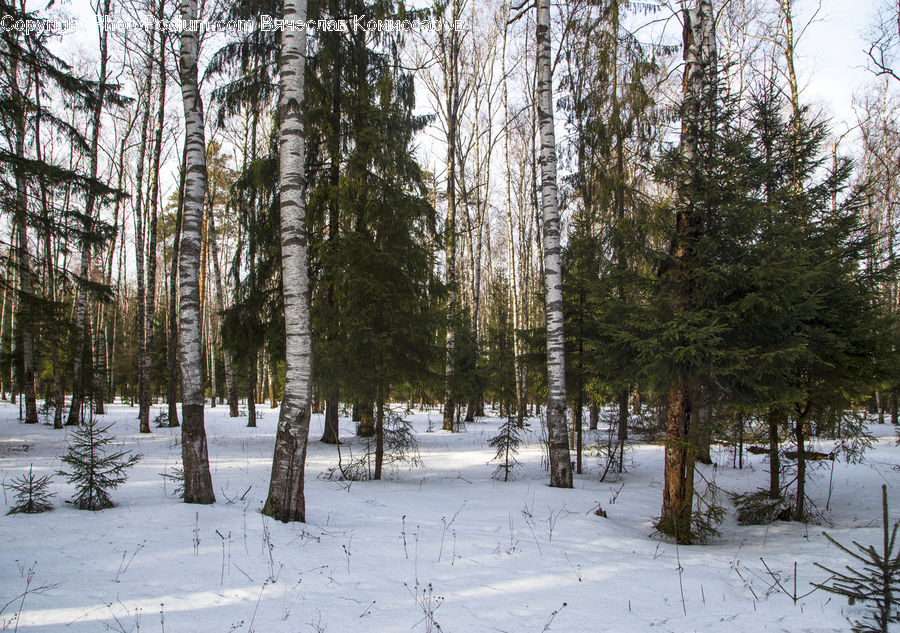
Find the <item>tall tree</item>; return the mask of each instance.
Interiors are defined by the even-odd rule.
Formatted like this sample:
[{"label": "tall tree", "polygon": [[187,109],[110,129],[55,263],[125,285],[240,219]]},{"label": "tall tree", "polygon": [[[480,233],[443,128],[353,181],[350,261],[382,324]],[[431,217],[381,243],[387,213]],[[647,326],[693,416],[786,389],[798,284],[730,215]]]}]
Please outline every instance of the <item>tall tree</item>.
[{"label": "tall tree", "polygon": [[[81,255],[78,272],[78,285],[75,308],[73,391],[67,425],[78,424],[82,419],[87,377],[89,367],[85,369],[85,363],[91,363],[92,358],[89,352],[90,330],[88,319],[88,287],[90,283],[90,269],[93,244],[91,238],[97,195],[89,189],[86,194],[84,218],[84,232],[81,239]],[[101,129],[101,119],[108,87],[108,29],[98,27],[98,32],[100,45],[99,56],[99,78],[96,95],[92,100],[91,135],[89,154],[89,178],[96,179],[98,172],[99,144]],[[101,16],[109,16],[111,0],[105,0],[99,12]]]},{"label": "tall tree", "polygon": [[[460,110],[459,59],[462,36],[459,31],[452,27],[445,31],[441,31],[439,43],[444,77],[444,89],[447,149],[446,172],[446,183],[447,211],[444,236],[446,280],[448,291],[448,323],[446,333],[446,352],[443,418],[442,430],[452,431],[455,411],[454,390],[454,376],[456,333],[456,315],[458,311],[457,254],[457,170],[458,131]],[[438,4],[438,13],[449,15],[449,19],[454,25],[462,13],[462,0],[449,0],[449,8],[445,2]]]},{"label": "tall tree", "polygon": [[572,488],[573,480],[566,426],[565,352],[562,282],[562,262],[560,240],[560,219],[558,199],[556,142],[553,113],[552,63],[550,29],[551,20],[549,0],[538,0],[536,28],[537,58],[537,108],[540,133],[540,160],[541,172],[540,187],[543,222],[543,261],[544,265],[548,395],[547,418],[550,471],[550,486],[555,487]]},{"label": "tall tree", "polygon": [[[668,290],[677,318],[690,313],[695,307],[692,302],[698,293],[689,272],[694,264],[696,245],[702,231],[701,212],[693,197],[700,153],[700,134],[707,129],[716,98],[708,93],[716,86],[714,14],[710,0],[698,0],[696,7],[683,9],[683,53],[684,61],[681,147],[682,171],[678,186],[678,206],[675,219],[675,232],[671,249],[674,268],[667,270]],[[666,438],[663,504],[658,526],[661,532],[673,536],[680,542],[690,542],[694,491],[693,484],[696,453],[690,437],[694,404],[695,386],[688,371],[673,376],[666,395]]]},{"label": "tall tree", "polygon": [[[279,154],[282,272],[285,318],[286,367],[284,395],[279,417],[269,490],[263,513],[285,522],[305,520],[304,475],[310,416],[311,339],[308,295],[307,242],[305,219],[305,180],[306,158],[303,111],[306,44],[306,29],[288,28],[282,34],[278,110],[280,127],[279,134]],[[307,0],[284,0],[283,18],[291,24],[306,23]]]},{"label": "tall tree", "polygon": [[[203,213],[207,183],[204,113],[198,82],[199,32],[188,28],[181,33],[180,74],[185,120],[185,188],[179,260],[180,302],[179,329],[183,397],[182,412],[182,450],[185,497],[187,503],[214,503],[215,499],[209,468],[207,443],[204,422],[205,396],[204,392],[199,281]],[[197,0],[181,0],[181,19],[189,24],[197,24]]]},{"label": "tall tree", "polygon": [[146,74],[143,86],[143,101],[141,109],[141,126],[136,173],[136,192],[134,208],[135,242],[135,256],[137,280],[137,334],[139,429],[141,433],[150,433],[149,409],[150,405],[150,351],[147,334],[148,330],[152,328],[152,318],[148,319],[147,300],[152,291],[148,289],[148,280],[145,274],[145,266],[149,260],[145,247],[146,231],[143,187],[144,181],[152,98],[152,82],[155,59],[156,31],[152,30],[148,33],[149,43],[146,59]]}]

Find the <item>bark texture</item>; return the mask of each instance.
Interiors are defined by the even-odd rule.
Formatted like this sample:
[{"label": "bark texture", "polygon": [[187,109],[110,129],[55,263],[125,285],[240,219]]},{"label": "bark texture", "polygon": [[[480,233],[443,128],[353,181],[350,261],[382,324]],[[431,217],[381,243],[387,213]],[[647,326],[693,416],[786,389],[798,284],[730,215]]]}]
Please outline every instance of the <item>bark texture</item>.
[{"label": "bark texture", "polygon": [[[181,33],[180,72],[184,110],[186,155],[184,204],[179,258],[180,300],[179,332],[183,396],[182,413],[182,451],[185,486],[185,502],[209,504],[215,501],[209,468],[204,420],[204,396],[199,279],[203,211],[207,180],[203,106],[197,80],[198,35],[196,31],[186,30]],[[197,20],[197,0],[183,0],[180,8],[183,21]]]},{"label": "bark texture", "polygon": [[[279,139],[282,269],[285,314],[286,370],[284,395],[279,418],[269,491],[263,513],[284,522],[305,520],[304,475],[310,416],[311,340],[308,290],[307,241],[305,222],[305,141],[302,110],[304,87],[306,36],[304,29],[286,29],[282,35],[279,110],[281,126]],[[303,22],[306,18],[307,0],[285,0],[283,17],[287,21]]]},{"label": "bark texture", "polygon": [[540,159],[541,174],[540,183],[541,207],[543,214],[543,254],[545,290],[545,309],[547,340],[547,371],[548,399],[547,418],[550,471],[550,487],[572,488],[573,478],[566,424],[566,406],[561,247],[560,242],[560,221],[558,205],[557,162],[553,116],[552,69],[550,30],[550,0],[537,0],[537,108],[540,133]]},{"label": "bark texture", "polygon": [[[447,146],[447,213],[445,232],[446,277],[448,291],[448,324],[446,334],[445,388],[442,429],[451,432],[454,428],[455,403],[453,391],[455,347],[455,318],[458,300],[456,266],[456,226],[457,198],[456,191],[457,133],[459,98],[458,72],[459,68],[459,35],[457,31],[451,30],[440,39],[444,59],[446,116],[447,130],[446,134]],[[459,2],[452,0],[451,5],[451,20],[458,20],[460,11]]]},{"label": "bark texture", "polygon": [[[690,267],[693,255],[691,245],[699,236],[700,223],[692,192],[699,149],[700,132],[704,125],[710,133],[713,125],[714,93],[716,70],[714,17],[711,1],[699,0],[695,8],[683,10],[683,57],[684,61],[681,151],[685,167],[679,183],[679,206],[675,220],[675,236],[671,251],[677,266],[669,281],[675,311],[690,309],[690,293],[683,271]],[[666,408],[666,440],[663,502],[658,529],[681,543],[692,543],[691,527],[696,449],[692,442],[691,429],[694,410],[692,406],[694,387],[688,376],[673,381],[668,390]]]}]

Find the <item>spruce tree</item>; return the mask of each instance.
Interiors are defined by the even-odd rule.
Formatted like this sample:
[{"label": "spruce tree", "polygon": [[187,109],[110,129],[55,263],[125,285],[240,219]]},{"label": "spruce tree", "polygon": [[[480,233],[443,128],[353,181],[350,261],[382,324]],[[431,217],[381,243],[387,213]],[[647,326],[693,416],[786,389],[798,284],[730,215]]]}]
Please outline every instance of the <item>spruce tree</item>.
[{"label": "spruce tree", "polygon": [[857,551],[853,551],[825,533],[826,538],[836,547],[863,566],[857,569],[848,565],[845,571],[836,571],[819,563],[815,565],[832,575],[829,580],[815,586],[824,590],[847,598],[851,606],[857,602],[873,604],[865,620],[853,622],[852,630],[856,633],[889,633],[891,623],[900,623],[900,614],[894,596],[900,589],[900,555],[895,550],[897,533],[900,522],[896,522],[891,526],[888,513],[887,486],[883,484],[882,489],[882,544],[880,553],[874,545],[864,546],[854,540],[853,544]]},{"label": "spruce tree", "polygon": [[59,459],[70,468],[58,472],[76,487],[73,502],[78,509],[96,511],[114,506],[108,492],[118,487],[127,480],[127,471],[141,460],[141,454],[133,455],[126,451],[112,451],[110,447],[114,439],[108,432],[112,425],[101,426],[94,417],[84,424],[74,429],[71,434],[67,454]]},{"label": "spruce tree", "polygon": [[525,427],[518,424],[515,416],[509,415],[501,425],[497,434],[489,440],[489,445],[497,451],[492,461],[499,462],[492,476],[495,479],[506,481],[513,477],[516,469],[521,466],[517,458],[517,454],[523,442]]},{"label": "spruce tree", "polygon": [[3,487],[13,492],[15,499],[7,514],[25,513],[29,514],[40,513],[53,509],[49,499],[56,495],[48,489],[52,479],[52,475],[35,476],[33,472],[33,463],[26,474],[14,478],[8,483],[3,483]]},{"label": "spruce tree", "polygon": [[[77,129],[54,114],[42,101],[53,87],[69,107],[96,112],[102,101],[98,95],[106,93],[106,102],[120,107],[130,100],[119,95],[114,84],[89,80],[76,74],[68,64],[49,51],[49,33],[5,28],[0,35],[0,56],[2,60],[3,94],[0,105],[0,197],[12,217],[11,254],[17,270],[16,343],[22,354],[17,358],[19,382],[24,392],[27,423],[36,423],[35,377],[38,334],[42,327],[59,328],[59,323],[52,317],[60,311],[57,303],[48,300],[36,286],[28,233],[36,230],[45,238],[51,235],[61,238],[68,248],[74,248],[73,239],[92,247],[105,243],[113,228],[94,215],[85,213],[76,205],[66,205],[52,215],[46,212],[53,193],[57,191],[98,204],[120,196],[120,192],[91,175],[47,160],[39,148],[45,139],[38,133],[51,130],[69,141],[73,151],[79,154],[91,154],[91,145]],[[0,17],[5,23],[36,22],[41,15],[24,10],[24,3],[0,2]],[[81,286],[102,300],[110,290],[102,284],[88,282]]]},{"label": "spruce tree", "polygon": [[[393,388],[427,383],[436,352],[437,305],[440,289],[434,275],[434,257],[428,245],[436,236],[434,208],[427,201],[422,173],[411,152],[413,135],[424,127],[427,119],[414,115],[414,77],[403,69],[398,56],[404,42],[395,34],[381,34],[375,43],[361,33],[320,33],[312,49],[306,98],[309,145],[308,175],[314,345],[314,374],[317,386],[331,403],[325,413],[335,417],[337,393],[352,402],[375,403],[374,433],[377,443],[384,443],[385,407]],[[396,8],[385,3],[331,2],[320,9],[332,17],[392,15]],[[381,130],[391,130],[391,142],[385,142]],[[376,458],[375,476],[381,475]]]}]

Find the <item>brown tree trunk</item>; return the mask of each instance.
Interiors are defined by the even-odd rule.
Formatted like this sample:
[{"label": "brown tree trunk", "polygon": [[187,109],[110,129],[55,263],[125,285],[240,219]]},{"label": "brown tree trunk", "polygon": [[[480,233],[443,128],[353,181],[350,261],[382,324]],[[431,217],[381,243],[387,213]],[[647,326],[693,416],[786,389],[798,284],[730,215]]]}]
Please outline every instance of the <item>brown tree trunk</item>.
[{"label": "brown tree trunk", "polygon": [[688,544],[692,542],[692,530],[691,525],[693,494],[694,455],[688,441],[692,412],[690,384],[685,381],[678,381],[671,386],[667,396],[666,419],[665,476],[662,513],[657,527],[662,533],[673,536],[679,543]]},{"label": "brown tree trunk", "polygon": [[795,421],[795,436],[797,447],[797,489],[794,519],[798,521],[805,521],[807,517],[805,509],[805,475],[806,471],[805,442],[805,423],[811,409],[809,402],[806,406],[803,411],[798,411]]},{"label": "brown tree trunk", "polygon": [[379,395],[376,401],[375,418],[375,461],[373,478],[379,481],[382,477],[382,472],[384,457],[384,402],[380,394],[379,388]]},{"label": "brown tree trunk", "polygon": [[336,394],[331,394],[326,399],[326,409],[325,416],[324,431],[320,441],[329,444],[339,444],[339,402]]},{"label": "brown tree trunk", "polygon": [[373,437],[376,431],[371,402],[363,402],[358,405],[358,413],[359,417],[357,427],[357,436],[362,437]]},{"label": "brown tree trunk", "polygon": [[[457,206],[456,186],[458,109],[460,100],[459,87],[459,66],[460,36],[456,30],[450,29],[448,34],[441,33],[441,46],[444,59],[446,112],[447,168],[447,216],[445,229],[446,279],[448,291],[448,323],[446,331],[446,345],[444,403],[442,429],[448,431],[454,431],[455,404],[453,390],[456,330],[455,329],[459,298],[458,294],[456,267],[456,218]],[[460,1],[450,0],[451,21],[459,20],[460,15]]]},{"label": "brown tree trunk", "polygon": [[617,399],[618,404],[617,429],[617,442],[616,447],[618,454],[616,462],[616,472],[621,474],[624,469],[624,447],[628,437],[628,390],[626,387],[619,395]]},{"label": "brown tree trunk", "polygon": [[257,372],[257,360],[258,352],[253,352],[248,361],[247,390],[248,416],[247,427],[257,427],[256,416],[257,390],[258,377]]},{"label": "brown tree trunk", "polygon": [[780,479],[779,430],[780,426],[786,423],[786,417],[782,408],[770,408],[767,418],[769,445],[769,498],[778,500],[781,496]]}]

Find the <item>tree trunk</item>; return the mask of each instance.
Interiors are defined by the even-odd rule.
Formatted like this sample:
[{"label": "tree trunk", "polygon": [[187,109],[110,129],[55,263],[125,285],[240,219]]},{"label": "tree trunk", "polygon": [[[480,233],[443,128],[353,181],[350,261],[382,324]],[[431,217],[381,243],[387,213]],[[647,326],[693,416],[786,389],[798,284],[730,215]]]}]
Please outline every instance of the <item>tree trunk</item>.
[{"label": "tree trunk", "polygon": [[[714,59],[707,59],[700,51],[710,49],[709,38],[714,38],[713,12],[710,0],[699,0],[696,8],[683,10],[684,73],[681,151],[685,165],[679,185],[679,208],[675,220],[675,236],[671,251],[679,268],[672,276],[670,292],[678,310],[689,310],[691,291],[683,271],[690,267],[692,255],[690,241],[698,239],[699,223],[691,196],[701,125],[704,125],[702,103],[714,87],[708,80],[710,74],[715,75]],[[666,448],[663,503],[658,529],[681,543],[692,543],[691,521],[693,497],[693,482],[695,454],[690,435],[693,412],[693,385],[686,375],[672,381],[667,394],[666,417]]]},{"label": "tree trunk", "polygon": [[557,164],[553,115],[551,44],[550,35],[550,0],[537,0],[537,109],[540,128],[541,206],[543,213],[543,242],[547,347],[547,374],[548,396],[547,420],[551,487],[571,488],[573,484],[568,440],[566,436],[566,404],[562,282],[560,236],[560,223],[557,194]]},{"label": "tree trunk", "polygon": [[621,474],[624,468],[624,447],[628,437],[628,390],[626,387],[619,395],[617,399],[618,405],[618,413],[617,422],[618,426],[617,433],[617,449],[618,453],[617,464],[617,472]]},{"label": "tree trunk", "polygon": [[582,474],[583,433],[583,391],[579,390],[576,399],[573,415],[573,424],[575,432],[576,474]]},{"label": "tree trunk", "polygon": [[370,400],[358,405],[357,411],[358,417],[357,432],[357,436],[362,437],[373,437],[375,434],[375,423],[373,415],[373,406]]},{"label": "tree trunk", "polygon": [[[28,248],[26,216],[27,212],[27,184],[20,168],[14,168],[16,190],[15,205],[15,226],[17,245],[16,259],[18,267],[18,285],[19,295],[15,312],[15,324],[13,328],[13,341],[20,340],[22,349],[22,372],[19,376],[17,387],[22,390],[26,405],[25,422],[31,424],[38,423],[34,383],[33,338],[30,299],[33,295],[32,273]],[[24,110],[16,113],[14,125],[16,157],[25,157],[25,136],[26,114]],[[11,74],[13,78],[12,93],[19,97],[19,89],[17,81],[17,62],[13,57]],[[14,353],[12,364],[16,364],[16,357]]]},{"label": "tree trunk", "polygon": [[273,409],[278,408],[278,402],[276,401],[275,390],[275,372],[271,362],[267,357],[267,370],[268,378],[267,382],[268,388],[268,393],[270,404],[270,408]]},{"label": "tree trunk", "polygon": [[376,401],[375,418],[375,462],[373,479],[381,481],[384,457],[384,402],[379,390],[379,395]]},{"label": "tree trunk", "polygon": [[248,362],[247,387],[248,419],[247,427],[257,427],[256,416],[257,392],[258,384],[258,352],[254,351],[250,355]]},{"label": "tree trunk", "polygon": [[178,317],[179,293],[178,274],[180,259],[180,244],[181,240],[185,194],[187,163],[187,145],[183,151],[179,182],[178,201],[176,208],[175,229],[173,238],[172,259],[169,282],[169,303],[167,353],[167,401],[169,428],[179,427],[179,421],[177,403],[177,391],[178,365],[177,361],[178,347],[179,321]]},{"label": "tree trunk", "polygon": [[[87,238],[82,239],[76,299],[74,340],[73,395],[67,421],[68,425],[79,424],[86,387],[85,377],[86,371],[84,366],[85,360],[91,361],[91,356],[86,354],[86,349],[89,345],[90,330],[88,329],[87,308],[87,285],[90,281],[91,243]],[[91,137],[89,159],[89,179],[96,179],[98,171],[99,140],[101,128],[101,116],[103,109],[107,78],[107,49],[108,29],[102,29],[100,36],[100,56],[99,83],[91,121]],[[84,229],[86,234],[91,234],[95,211],[95,194],[89,189],[85,197],[85,206]],[[104,0],[103,15],[109,15],[111,0]],[[31,348],[31,340],[23,344],[23,348]]]},{"label": "tree trunk", "polygon": [[688,440],[692,414],[691,389],[688,381],[678,381],[671,386],[667,397],[666,422],[665,474],[662,513],[657,527],[663,533],[674,537],[678,543],[687,544],[692,543],[692,530],[691,526],[693,493],[694,456]]},{"label": "tree trunk", "polygon": [[320,441],[329,444],[336,444],[340,443],[339,438],[339,402],[336,394],[330,394],[326,399],[326,407],[324,431]]},{"label": "tree trunk", "polygon": [[[185,502],[208,504],[215,501],[209,467],[204,418],[205,399],[204,394],[201,336],[199,280],[202,224],[207,175],[206,169],[204,119],[203,106],[197,80],[197,59],[199,52],[198,32],[188,29],[181,32],[180,71],[184,111],[186,155],[184,204],[179,262],[180,294],[180,309],[179,324],[183,399],[182,412],[182,448]],[[181,0],[181,20],[188,21],[197,20],[197,0]]]},{"label": "tree trunk", "polygon": [[[142,368],[141,398],[147,403],[143,406],[146,410],[145,417],[149,418],[152,378],[152,360],[156,309],[158,208],[160,191],[159,182],[164,122],[167,76],[165,64],[166,36],[165,29],[160,29],[160,53],[158,63],[159,78],[158,76],[159,89],[156,126],[151,169],[152,183],[149,196],[149,219],[148,234],[149,242],[146,263],[147,272],[144,322],[145,326],[145,355]],[[158,18],[163,23],[164,17],[165,0],[160,0]]]},{"label": "tree trunk", "polygon": [[[7,310],[7,305],[9,300],[10,290],[13,286],[12,275],[8,265],[4,280],[4,287],[2,305],[0,308],[0,355],[4,352],[6,330]],[[7,400],[5,385],[3,379],[2,372],[0,372],[0,399]]]},{"label": "tree trunk", "polygon": [[136,271],[137,277],[137,329],[139,432],[144,433],[151,433],[149,421],[150,390],[149,375],[151,362],[147,342],[147,332],[148,326],[146,305],[147,287],[145,272],[146,253],[145,248],[145,232],[143,201],[143,183],[148,140],[153,67],[155,60],[155,31],[150,31],[150,49],[147,55],[147,72],[144,84],[144,93],[136,175],[135,207],[134,211]]},{"label": "tree trunk", "polygon": [[[65,395],[63,390],[59,359],[59,329],[54,321],[48,331],[53,381],[53,398],[54,418],[53,429],[63,429],[62,413],[65,402]],[[52,245],[51,234],[49,230],[43,230],[43,241],[46,277],[46,290],[53,321],[57,315],[56,292],[55,259]],[[35,123],[35,151],[38,162],[43,162],[43,156],[41,138],[41,90],[36,90],[35,95],[36,110]],[[42,219],[49,228],[51,220],[51,210],[49,204],[46,182],[41,178],[40,189]],[[4,289],[3,307],[0,317],[0,342],[3,337],[2,332],[8,292]]]},{"label": "tree trunk", "polygon": [[[460,37],[456,30],[451,29],[448,34],[441,36],[441,43],[445,60],[445,91],[447,126],[447,217],[445,231],[446,278],[448,290],[448,322],[446,334],[445,390],[442,430],[453,431],[455,406],[453,389],[454,375],[455,341],[456,336],[455,327],[459,300],[456,275],[456,161],[459,94],[458,76]],[[459,20],[460,8],[458,0],[451,0],[451,21]]]},{"label": "tree trunk", "polygon": [[769,499],[778,499],[781,497],[780,488],[780,465],[779,442],[779,427],[787,422],[783,409],[773,407],[769,409],[767,418],[769,445]]},{"label": "tree trunk", "polygon": [[[219,259],[214,213],[210,204],[210,209],[208,229],[208,239],[210,243],[211,256],[213,264],[213,269],[216,299],[216,309],[219,315],[224,311],[224,292]],[[226,394],[229,405],[229,412],[231,417],[236,417],[238,413],[237,394],[235,384],[233,368],[229,352],[223,348],[223,358],[225,378]],[[221,331],[221,318],[219,318],[220,333]]]},{"label": "tree trunk", "polygon": [[[309,408],[312,354],[308,289],[307,239],[305,221],[305,141],[302,106],[304,95],[306,33],[304,29],[287,29],[282,33],[280,91],[278,109],[281,126],[279,139],[282,271],[285,320],[285,356],[286,372],[284,393],[279,419],[269,492],[263,513],[284,522],[305,520],[304,474],[310,418]],[[284,20],[305,21],[307,9],[306,0],[284,0]]]},{"label": "tree trunk", "polygon": [[805,430],[804,426],[811,408],[808,402],[806,406],[802,412],[798,410],[795,422],[795,436],[797,447],[797,491],[795,503],[795,507],[794,520],[801,521],[805,521],[807,517],[805,509],[805,479],[806,467]]}]

